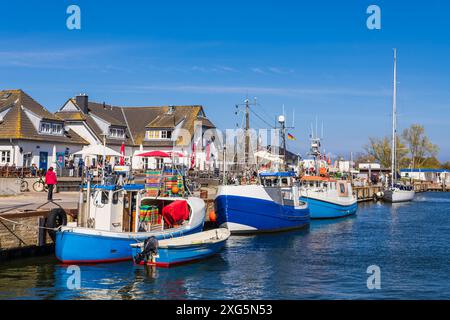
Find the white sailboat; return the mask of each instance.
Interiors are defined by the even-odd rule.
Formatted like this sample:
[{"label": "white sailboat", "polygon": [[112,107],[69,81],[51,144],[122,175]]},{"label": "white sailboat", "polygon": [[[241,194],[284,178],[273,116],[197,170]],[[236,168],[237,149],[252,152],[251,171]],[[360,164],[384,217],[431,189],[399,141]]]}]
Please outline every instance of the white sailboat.
[{"label": "white sailboat", "polygon": [[394,49],[394,81],[393,104],[393,122],[392,141],[391,164],[391,184],[389,189],[384,191],[384,200],[392,203],[412,201],[415,195],[414,188],[411,186],[407,186],[396,181],[396,166],[397,162],[396,155],[397,144],[396,146],[397,128],[397,112],[396,108],[397,92],[397,58],[396,49]]}]

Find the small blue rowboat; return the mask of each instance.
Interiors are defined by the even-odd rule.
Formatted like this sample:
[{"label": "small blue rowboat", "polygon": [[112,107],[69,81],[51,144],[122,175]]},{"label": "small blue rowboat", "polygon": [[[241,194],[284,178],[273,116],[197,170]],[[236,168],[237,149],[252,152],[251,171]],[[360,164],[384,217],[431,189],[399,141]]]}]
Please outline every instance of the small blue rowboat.
[{"label": "small blue rowboat", "polygon": [[153,237],[148,238],[145,242],[137,243],[131,245],[132,249],[134,262],[140,265],[152,265],[160,267],[168,267],[192,262],[206,258],[219,252],[224,246],[226,241],[230,236],[230,231],[224,228],[220,228],[171,239],[159,240]]}]

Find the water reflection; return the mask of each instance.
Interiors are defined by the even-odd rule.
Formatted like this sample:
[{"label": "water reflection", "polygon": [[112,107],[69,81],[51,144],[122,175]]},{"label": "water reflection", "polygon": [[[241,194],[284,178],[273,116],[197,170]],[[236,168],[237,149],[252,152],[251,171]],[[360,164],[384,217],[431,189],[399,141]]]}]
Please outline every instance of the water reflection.
[{"label": "water reflection", "polygon": [[[5,299],[164,299],[350,299],[385,298],[433,299],[450,298],[450,283],[442,280],[450,274],[448,252],[450,216],[444,200],[450,201],[450,194],[422,194],[412,203],[398,204],[372,203],[360,204],[357,216],[343,219],[312,221],[309,229],[284,233],[230,238],[225,248],[220,254],[202,262],[166,269],[134,265],[130,262],[99,265],[81,266],[81,290],[68,290],[67,283],[69,276],[66,266],[59,265],[53,257],[21,260],[0,265],[0,298]],[[373,292],[366,290],[367,267],[373,264],[380,265],[383,273],[382,291]]]}]

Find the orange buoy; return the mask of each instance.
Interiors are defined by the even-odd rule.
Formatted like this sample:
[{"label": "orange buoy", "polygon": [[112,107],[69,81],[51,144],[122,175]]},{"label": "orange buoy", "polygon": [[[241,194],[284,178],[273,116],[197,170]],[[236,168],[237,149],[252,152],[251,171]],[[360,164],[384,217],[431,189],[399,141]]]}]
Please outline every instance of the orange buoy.
[{"label": "orange buoy", "polygon": [[209,214],[209,220],[212,222],[216,222],[217,218],[215,211],[211,211]]},{"label": "orange buoy", "polygon": [[176,186],[173,186],[171,190],[173,194],[178,194],[179,190],[180,189]]}]

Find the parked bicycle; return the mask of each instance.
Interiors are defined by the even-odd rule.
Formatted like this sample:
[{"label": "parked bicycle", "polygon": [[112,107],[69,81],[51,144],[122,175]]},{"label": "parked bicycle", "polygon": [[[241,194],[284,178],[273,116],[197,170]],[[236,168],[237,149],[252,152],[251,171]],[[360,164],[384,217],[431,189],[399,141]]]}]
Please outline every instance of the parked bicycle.
[{"label": "parked bicycle", "polygon": [[48,191],[48,187],[45,182],[43,178],[42,174],[39,174],[39,180],[33,183],[33,187],[34,191],[39,192],[46,192]]},{"label": "parked bicycle", "polygon": [[17,183],[20,184],[20,192],[24,192],[29,191],[28,184],[28,183],[23,176],[18,176],[17,179]]}]

